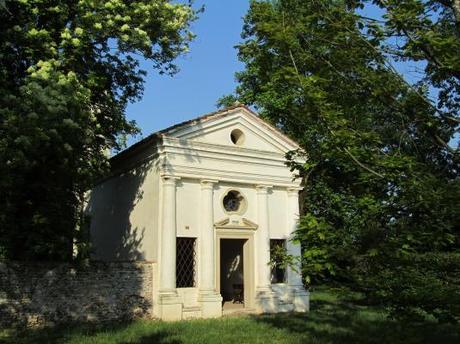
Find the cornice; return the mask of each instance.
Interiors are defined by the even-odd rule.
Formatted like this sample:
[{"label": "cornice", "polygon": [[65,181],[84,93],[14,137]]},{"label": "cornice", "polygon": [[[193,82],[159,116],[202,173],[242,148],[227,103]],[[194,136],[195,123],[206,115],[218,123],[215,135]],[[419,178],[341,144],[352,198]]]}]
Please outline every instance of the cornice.
[{"label": "cornice", "polygon": [[202,152],[206,153],[213,152],[221,154],[243,156],[254,156],[258,158],[263,158],[271,160],[276,160],[285,161],[285,157],[284,153],[278,152],[273,152],[243,147],[224,145],[181,139],[180,138],[164,137],[161,145],[167,150],[170,148],[176,148],[185,150],[190,152],[190,150]]},{"label": "cornice", "polygon": [[228,182],[253,185],[266,185],[289,188],[295,188],[299,187],[301,181],[297,180],[293,181],[291,177],[274,176],[241,172],[236,173],[213,169],[180,165],[174,165],[174,175],[186,179],[193,179],[197,180],[208,179],[217,180],[220,182]]},{"label": "cornice", "polygon": [[[258,129],[266,133],[272,133],[281,146],[287,145],[288,150],[294,150],[299,148],[298,144],[291,139],[274,126],[260,118],[256,113],[246,106],[242,104],[236,104],[236,105],[204,115],[194,119],[177,124],[155,133],[153,133],[140,141],[134,144],[110,159],[113,164],[124,164],[126,159],[131,159],[135,160],[134,165],[138,159],[138,154],[144,149],[154,146],[161,145],[161,141],[165,140],[171,140],[171,135],[176,135],[181,136],[187,132],[187,128],[191,128],[197,125],[209,125],[213,126],[227,116],[242,114],[245,116],[250,124],[250,118],[259,124]],[[269,152],[253,150],[260,153],[263,156],[268,156]],[[224,146],[227,151],[231,151],[233,147]],[[247,148],[247,152],[252,151]],[[209,145],[211,146],[219,146],[217,145]]]},{"label": "cornice", "polygon": [[304,188],[303,186],[300,186],[296,187],[289,187],[287,188],[287,192],[288,198],[293,198],[297,199],[299,196],[299,192],[303,190]]}]

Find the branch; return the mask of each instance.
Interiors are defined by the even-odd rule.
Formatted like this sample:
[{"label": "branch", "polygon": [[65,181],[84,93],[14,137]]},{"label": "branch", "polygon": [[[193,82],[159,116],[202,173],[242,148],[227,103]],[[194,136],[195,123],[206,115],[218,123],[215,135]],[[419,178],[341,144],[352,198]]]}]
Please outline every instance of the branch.
[{"label": "branch", "polygon": [[[367,171],[379,177],[380,178],[386,178],[381,174],[368,167],[362,163],[350,152],[348,148],[344,147],[343,149],[350,157],[356,164]],[[302,79],[296,64],[295,59],[290,48],[288,48],[288,51],[294,68],[299,81],[300,86],[303,90],[303,86]],[[322,118],[325,123],[326,127],[331,134],[335,137],[337,137],[333,130],[328,127],[327,122],[324,117],[320,112]],[[284,12],[282,12],[283,32],[285,29],[285,27]]]},{"label": "branch", "polygon": [[[456,79],[460,80],[460,72],[457,71],[445,66],[432,51],[429,45],[425,44],[422,44],[415,39],[408,31],[404,24],[399,22],[396,19],[395,22],[399,24],[400,29],[404,34],[406,38],[416,46],[420,48],[426,56],[428,60],[439,68],[444,69],[449,69],[452,73],[452,74]],[[460,0],[454,0],[454,6],[453,10],[454,12],[454,16],[456,19],[456,25],[460,24],[458,15],[460,14]],[[390,7],[386,1],[387,0],[381,0],[381,4],[385,6],[388,13],[391,19],[392,13],[388,8]],[[455,10],[455,6],[459,7]]]},{"label": "branch", "polygon": [[[289,46],[288,48],[288,52],[290,57],[297,76],[302,87],[302,80],[293,55],[292,51]],[[285,34],[285,20],[284,11],[282,11],[282,17],[283,31]]]},{"label": "branch", "polygon": [[455,24],[457,33],[457,37],[460,37],[460,0],[453,0],[452,9],[454,13],[455,20],[456,20]]},{"label": "branch", "polygon": [[356,163],[362,168],[375,175],[381,178],[385,178],[385,176],[379,173],[363,164],[350,152],[348,148],[345,147],[344,150],[352,159]]},{"label": "branch", "polygon": [[[446,115],[428,100],[427,100],[425,96],[419,93],[419,91],[406,81],[403,77],[381,52],[366,39],[359,34],[356,36],[361,40],[367,45],[381,58],[383,62],[383,66],[387,68],[397,76],[403,84],[411,90],[426,104],[433,110],[437,113],[444,119],[455,121],[456,123],[460,123],[460,120],[451,117]],[[434,141],[440,144],[450,152],[454,154],[460,153],[457,150],[453,151],[451,147],[436,135],[434,135]],[[346,26],[340,26],[352,34],[356,34]],[[324,16],[332,23],[335,22],[327,15]],[[460,12],[460,0],[455,0],[459,7],[459,14]],[[381,4],[386,5],[384,0],[383,0]]]}]

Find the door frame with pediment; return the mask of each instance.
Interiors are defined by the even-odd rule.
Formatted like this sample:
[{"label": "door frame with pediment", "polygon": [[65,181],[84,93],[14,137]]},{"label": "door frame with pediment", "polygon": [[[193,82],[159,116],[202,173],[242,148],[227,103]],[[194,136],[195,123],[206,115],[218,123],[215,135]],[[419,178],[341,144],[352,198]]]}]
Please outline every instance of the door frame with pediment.
[{"label": "door frame with pediment", "polygon": [[224,220],[215,224],[216,261],[215,265],[216,273],[216,290],[220,292],[221,288],[220,282],[221,272],[221,239],[240,239],[245,240],[243,247],[243,268],[244,290],[244,308],[255,308],[255,278],[254,235],[258,226],[247,220],[241,224],[232,226],[229,221]]}]

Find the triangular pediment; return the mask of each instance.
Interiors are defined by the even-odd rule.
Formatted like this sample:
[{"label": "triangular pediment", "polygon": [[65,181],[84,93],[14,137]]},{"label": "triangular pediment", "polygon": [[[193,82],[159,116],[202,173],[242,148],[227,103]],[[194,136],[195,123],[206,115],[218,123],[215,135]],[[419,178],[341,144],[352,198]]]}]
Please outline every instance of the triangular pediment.
[{"label": "triangular pediment", "polygon": [[298,145],[277,129],[261,119],[259,116],[244,106],[240,106],[214,113],[170,128],[162,132],[163,135],[179,139],[218,145],[225,145],[245,149],[252,149],[271,152],[275,152],[283,154],[293,150],[298,149]]},{"label": "triangular pediment", "polygon": [[245,218],[232,219],[230,218],[226,218],[224,219],[219,221],[214,224],[214,227],[218,229],[247,229],[256,230],[258,227],[258,225],[251,221]]}]

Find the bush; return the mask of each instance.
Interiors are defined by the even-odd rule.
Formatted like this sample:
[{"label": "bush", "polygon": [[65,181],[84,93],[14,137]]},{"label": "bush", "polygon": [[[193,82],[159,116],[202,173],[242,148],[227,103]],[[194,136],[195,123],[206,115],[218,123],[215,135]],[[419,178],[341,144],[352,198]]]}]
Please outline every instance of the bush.
[{"label": "bush", "polygon": [[368,273],[368,277],[363,279],[363,283],[367,288],[367,293],[370,298],[378,303],[389,307],[391,316],[398,318],[408,318],[415,320],[431,316],[441,322],[458,322],[460,318],[460,253],[428,253],[424,254],[411,254],[398,259],[389,257],[383,264],[373,264],[369,262],[373,267]]}]

